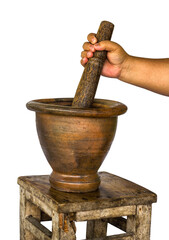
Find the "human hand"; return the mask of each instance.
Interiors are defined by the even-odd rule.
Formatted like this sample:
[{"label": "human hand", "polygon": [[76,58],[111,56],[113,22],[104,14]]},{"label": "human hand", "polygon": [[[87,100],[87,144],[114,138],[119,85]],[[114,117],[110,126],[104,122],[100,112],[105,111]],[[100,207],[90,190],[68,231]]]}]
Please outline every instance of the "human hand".
[{"label": "human hand", "polygon": [[93,57],[93,53],[96,51],[101,51],[106,50],[107,52],[107,58],[103,66],[102,73],[103,76],[114,78],[121,78],[122,72],[124,75],[125,70],[127,70],[127,64],[129,56],[122,47],[118,44],[114,42],[110,41],[103,41],[99,43],[97,43],[96,34],[92,33],[90,33],[87,38],[89,42],[84,42],[83,47],[84,51],[81,52],[81,58],[82,56],[81,63],[84,67],[88,61],[89,58]]}]

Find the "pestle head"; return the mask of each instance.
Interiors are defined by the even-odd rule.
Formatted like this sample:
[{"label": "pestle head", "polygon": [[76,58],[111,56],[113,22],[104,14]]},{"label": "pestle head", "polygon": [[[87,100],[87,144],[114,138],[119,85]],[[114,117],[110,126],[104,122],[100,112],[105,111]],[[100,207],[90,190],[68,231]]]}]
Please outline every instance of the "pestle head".
[{"label": "pestle head", "polygon": [[[103,65],[106,59],[107,53],[106,51],[98,51],[100,52],[95,52],[92,58],[90,58],[86,65],[79,83],[72,105],[72,107],[77,108],[88,108],[92,106],[97,88],[100,76],[102,71]],[[114,26],[113,24],[107,21],[102,21],[96,35],[98,42],[106,40],[110,40],[113,32]]]}]

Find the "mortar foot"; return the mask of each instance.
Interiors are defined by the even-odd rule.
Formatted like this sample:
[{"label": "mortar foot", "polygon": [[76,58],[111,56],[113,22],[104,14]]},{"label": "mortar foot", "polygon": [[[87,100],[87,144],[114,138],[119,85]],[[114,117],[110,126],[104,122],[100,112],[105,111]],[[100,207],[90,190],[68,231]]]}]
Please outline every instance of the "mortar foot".
[{"label": "mortar foot", "polygon": [[52,187],[57,190],[67,192],[78,192],[76,193],[89,192],[96,191],[98,188],[100,184],[100,179],[97,173],[89,175],[68,175],[56,172],[53,171],[50,176],[49,180]]}]

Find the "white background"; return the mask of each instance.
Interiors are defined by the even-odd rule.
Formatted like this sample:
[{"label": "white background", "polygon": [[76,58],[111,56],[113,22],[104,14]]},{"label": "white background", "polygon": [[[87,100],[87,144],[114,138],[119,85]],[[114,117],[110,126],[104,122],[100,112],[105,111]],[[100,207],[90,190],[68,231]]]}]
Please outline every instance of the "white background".
[{"label": "white background", "polygon": [[[81,47],[89,32],[96,32],[101,21],[108,20],[116,24],[112,40],[118,42],[130,55],[153,58],[164,58],[169,57],[169,18],[167,1],[144,0],[140,1],[132,0],[83,1],[75,0],[68,1],[18,0],[1,0],[0,5],[0,103],[0,136],[1,142],[0,157],[0,204],[1,208],[0,213],[1,238],[6,240],[11,239],[19,239],[19,188],[17,184],[17,177],[23,175],[50,174],[51,170],[42,152],[36,133],[34,112],[27,111],[25,105],[29,100],[41,98],[73,97],[84,67],[80,66],[80,57]],[[115,139],[110,151],[100,170],[108,171],[133,181],[153,191],[158,194],[158,202],[153,205],[151,240],[165,239],[168,232],[168,218],[169,212],[168,205],[169,193],[168,188],[169,176],[168,172],[169,148],[169,105],[168,98],[134,86],[112,79],[101,77],[96,96],[97,98],[110,99],[120,101],[128,106],[128,112],[124,115],[119,117],[118,127]],[[79,225],[80,233],[84,231],[84,227]],[[81,235],[81,239],[86,237]]]}]

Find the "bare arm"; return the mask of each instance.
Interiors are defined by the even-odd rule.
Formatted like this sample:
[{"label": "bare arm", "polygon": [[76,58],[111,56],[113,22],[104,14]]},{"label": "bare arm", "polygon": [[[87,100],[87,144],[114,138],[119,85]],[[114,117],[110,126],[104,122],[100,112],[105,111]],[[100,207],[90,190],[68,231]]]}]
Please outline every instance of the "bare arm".
[{"label": "bare arm", "polygon": [[134,57],[127,54],[123,48],[119,44],[109,41],[103,41],[97,44],[97,39],[95,38],[95,34],[88,34],[88,42],[84,43],[83,47],[84,51],[81,54],[82,58],[81,63],[84,67],[87,62],[89,58],[93,56],[93,52],[97,51],[106,50],[107,52],[107,59],[103,67],[102,74],[107,77],[116,78],[128,83],[141,87],[160,94],[164,95],[169,96],[169,59],[153,59]]},{"label": "bare arm", "polygon": [[128,59],[126,60],[126,64],[119,77],[119,79],[123,81],[152,91],[163,95],[169,96],[169,59],[151,59],[143,58],[128,56]]}]

